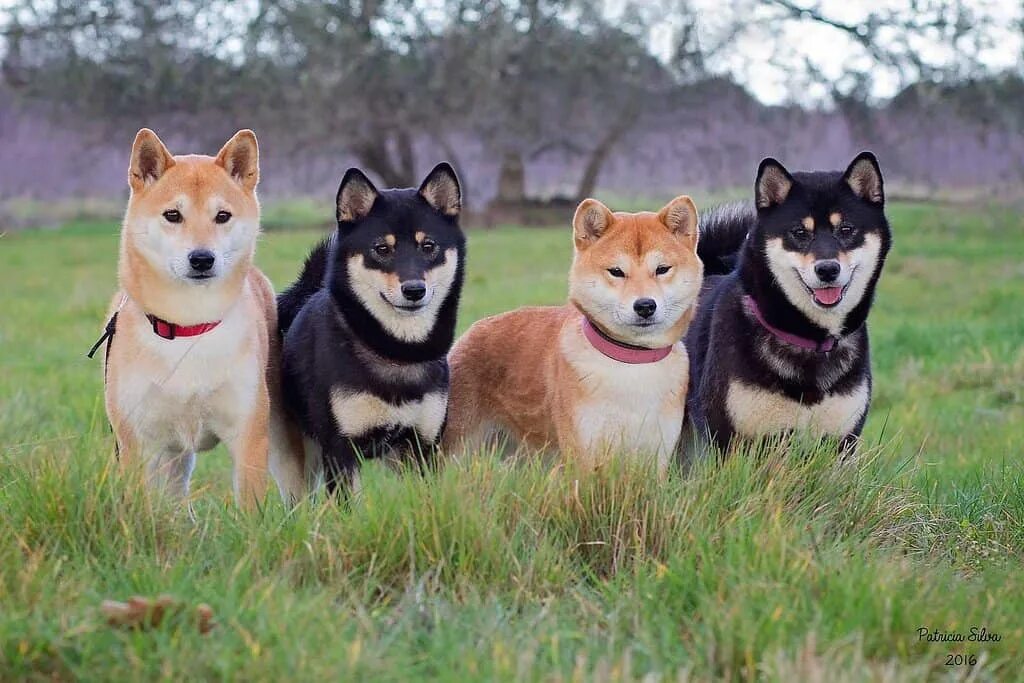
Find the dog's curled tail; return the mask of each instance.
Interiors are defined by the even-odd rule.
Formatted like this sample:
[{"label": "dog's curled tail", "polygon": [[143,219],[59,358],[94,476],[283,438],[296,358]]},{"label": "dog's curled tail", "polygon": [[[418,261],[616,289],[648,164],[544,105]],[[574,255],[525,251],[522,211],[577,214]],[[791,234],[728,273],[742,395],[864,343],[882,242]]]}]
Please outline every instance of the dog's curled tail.
[{"label": "dog's curled tail", "polygon": [[328,237],[321,241],[310,253],[306,259],[298,279],[277,296],[278,320],[278,328],[282,337],[286,334],[292,323],[307,300],[323,286],[328,264],[328,259],[332,238]]},{"label": "dog's curled tail", "polygon": [[756,213],[749,204],[736,202],[715,207],[701,214],[699,222],[699,239],[697,249],[698,256],[703,262],[705,275],[722,275],[730,273],[736,266],[739,253],[749,231],[755,226],[757,218]]}]

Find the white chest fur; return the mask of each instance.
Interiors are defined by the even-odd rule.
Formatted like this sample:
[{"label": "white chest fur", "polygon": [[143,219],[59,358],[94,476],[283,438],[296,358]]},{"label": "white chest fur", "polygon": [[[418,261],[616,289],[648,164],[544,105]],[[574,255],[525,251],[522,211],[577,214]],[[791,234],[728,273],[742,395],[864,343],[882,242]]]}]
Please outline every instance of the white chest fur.
[{"label": "white chest fur", "polygon": [[574,408],[574,420],[578,443],[589,452],[617,449],[655,454],[666,465],[679,439],[684,412],[689,363],[687,352],[681,343],[677,343],[669,355],[656,363],[628,364],[606,357],[574,331],[562,339],[563,352],[579,379],[578,401]]},{"label": "white chest fur", "polygon": [[806,431],[816,435],[842,437],[851,432],[866,409],[869,398],[869,388],[866,380],[847,393],[826,395],[822,401],[812,405],[806,405],[782,395],[733,380],[727,390],[726,407],[735,430],[738,434],[750,437],[775,434],[790,430]]},{"label": "white chest fur", "polygon": [[148,450],[163,448],[188,452],[209,448],[218,440],[232,439],[241,428],[242,417],[252,409],[262,372],[253,340],[253,332],[241,306],[237,306],[215,328],[199,336],[169,340],[153,334],[148,321],[139,312],[133,311],[119,318],[119,325],[131,325],[132,340],[119,340],[115,334],[113,353],[118,354],[118,375],[115,398],[121,414],[132,424]]},{"label": "white chest fur", "polygon": [[426,441],[433,442],[438,437],[446,414],[447,404],[447,392],[439,391],[425,394],[421,399],[394,404],[383,400],[369,393],[335,389],[331,395],[331,406],[334,417],[342,431],[348,436],[360,436],[376,428],[385,427],[405,427],[414,428]]}]

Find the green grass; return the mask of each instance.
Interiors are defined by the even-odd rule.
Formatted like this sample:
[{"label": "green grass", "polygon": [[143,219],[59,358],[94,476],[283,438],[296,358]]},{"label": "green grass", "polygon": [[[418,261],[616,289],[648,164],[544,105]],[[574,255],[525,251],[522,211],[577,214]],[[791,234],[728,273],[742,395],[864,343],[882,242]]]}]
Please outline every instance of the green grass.
[{"label": "green grass", "polygon": [[[1001,209],[974,211],[900,204],[890,210],[897,238],[870,323],[877,393],[858,464],[837,469],[825,454],[772,446],[660,482],[646,463],[628,463],[587,478],[542,462],[501,462],[487,455],[464,458],[427,477],[367,467],[362,495],[348,505],[305,504],[289,512],[273,501],[260,515],[245,516],[231,505],[228,456],[220,449],[201,457],[195,480],[196,520],[117,473],[102,406],[99,364],[83,356],[99,332],[115,281],[116,226],[86,222],[61,231],[0,236],[4,289],[0,311],[0,679],[176,679],[299,680],[378,679],[709,680],[1022,679],[1024,630],[1024,351],[1024,236],[1018,216]],[[567,230],[508,229],[472,233],[461,324],[522,304],[562,302],[571,247]],[[212,606],[219,625],[205,637],[183,616],[145,632],[111,629],[98,612],[101,600],[163,594]],[[259,262],[279,288],[289,281],[316,234],[272,232],[260,244]],[[968,632],[973,625],[1001,634],[1000,642],[931,643],[918,640],[917,628]],[[949,654],[976,656],[976,666],[945,666]]]}]

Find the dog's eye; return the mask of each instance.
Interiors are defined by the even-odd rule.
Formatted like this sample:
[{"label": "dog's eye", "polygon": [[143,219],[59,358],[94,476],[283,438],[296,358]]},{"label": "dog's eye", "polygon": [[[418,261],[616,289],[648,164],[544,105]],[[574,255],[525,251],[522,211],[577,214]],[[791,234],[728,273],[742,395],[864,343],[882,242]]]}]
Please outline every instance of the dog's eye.
[{"label": "dog's eye", "polygon": [[170,223],[181,223],[183,219],[181,212],[177,210],[168,210],[163,213],[163,217]]},{"label": "dog's eye", "polygon": [[671,267],[667,265],[659,265],[655,270],[656,275],[662,275],[667,273],[670,271]]},{"label": "dog's eye", "polygon": [[231,219],[232,215],[230,212],[224,211],[219,211],[215,217],[215,222],[218,224],[222,224],[227,223]]},{"label": "dog's eye", "polygon": [[810,236],[809,231],[803,227],[796,227],[791,230],[790,234],[793,239],[798,242],[803,242],[807,241]]},{"label": "dog's eye", "polygon": [[385,243],[374,245],[373,249],[374,253],[379,257],[384,258],[388,257],[392,252],[392,247]]},{"label": "dog's eye", "polygon": [[607,269],[607,272],[611,275],[616,278],[625,278],[625,273],[621,269],[617,267]]},{"label": "dog's eye", "polygon": [[836,233],[839,237],[844,238],[850,238],[856,234],[856,229],[854,226],[847,224],[841,224],[837,230]]},{"label": "dog's eye", "polygon": [[420,247],[423,252],[428,255],[434,254],[437,248],[437,244],[433,240],[426,239],[421,243]]}]

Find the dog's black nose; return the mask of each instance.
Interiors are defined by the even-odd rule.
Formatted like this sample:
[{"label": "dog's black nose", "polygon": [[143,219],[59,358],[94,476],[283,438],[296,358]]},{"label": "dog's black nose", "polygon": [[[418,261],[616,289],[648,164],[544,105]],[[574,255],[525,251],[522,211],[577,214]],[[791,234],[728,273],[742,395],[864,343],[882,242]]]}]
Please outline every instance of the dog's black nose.
[{"label": "dog's black nose", "polygon": [[633,305],[634,310],[641,318],[648,318],[652,316],[657,308],[657,304],[655,300],[650,298],[640,298],[635,301]]},{"label": "dog's black nose", "polygon": [[424,298],[427,290],[426,283],[422,280],[409,280],[401,283],[401,291],[404,297],[411,301],[418,301]]},{"label": "dog's black nose", "polygon": [[824,282],[832,282],[836,280],[841,271],[840,263],[836,260],[823,260],[815,263],[814,270],[819,279]]},{"label": "dog's black nose", "polygon": [[192,250],[188,255],[189,262],[193,270],[201,272],[209,271],[214,266],[216,256],[211,251],[204,249]]}]

